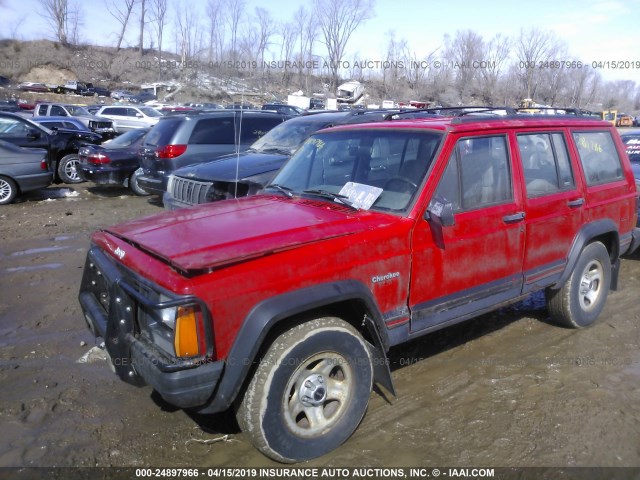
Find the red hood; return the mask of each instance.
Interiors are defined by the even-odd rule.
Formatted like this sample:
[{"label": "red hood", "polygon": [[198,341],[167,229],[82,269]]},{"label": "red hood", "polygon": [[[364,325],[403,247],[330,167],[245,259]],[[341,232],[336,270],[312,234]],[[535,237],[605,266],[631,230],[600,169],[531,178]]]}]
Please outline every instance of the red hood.
[{"label": "red hood", "polygon": [[132,221],[109,228],[108,232],[162,259],[182,271],[197,271],[222,266],[292,248],[300,245],[381,227],[400,220],[396,217],[368,211],[356,211],[344,206],[327,202],[304,199],[287,199],[283,197],[259,195],[240,199],[213,203],[194,208],[180,209]]}]

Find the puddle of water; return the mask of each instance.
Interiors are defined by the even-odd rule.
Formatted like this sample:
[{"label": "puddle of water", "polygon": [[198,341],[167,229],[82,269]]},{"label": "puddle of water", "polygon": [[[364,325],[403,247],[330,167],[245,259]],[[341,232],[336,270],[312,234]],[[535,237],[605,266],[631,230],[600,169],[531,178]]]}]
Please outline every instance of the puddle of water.
[{"label": "puddle of water", "polygon": [[13,252],[10,256],[20,256],[40,253],[51,252],[67,249],[70,248],[67,246],[54,246],[50,247],[45,247],[29,249],[23,251]]},{"label": "puddle of water", "polygon": [[60,263],[51,263],[47,264],[28,266],[23,266],[6,268],[5,271],[10,273],[21,272],[33,271],[43,269],[54,269],[63,267],[64,265]]}]

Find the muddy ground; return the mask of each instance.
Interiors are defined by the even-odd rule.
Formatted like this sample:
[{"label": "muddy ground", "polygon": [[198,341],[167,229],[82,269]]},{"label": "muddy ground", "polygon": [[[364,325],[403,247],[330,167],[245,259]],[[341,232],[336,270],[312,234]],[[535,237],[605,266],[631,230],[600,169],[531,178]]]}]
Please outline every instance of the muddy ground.
[{"label": "muddy ground", "polygon": [[[546,308],[539,298],[425,337],[390,353],[398,397],[391,403],[373,392],[368,412],[358,430],[342,448],[307,465],[312,466],[640,466],[640,256],[622,261],[621,290],[612,294],[598,324],[579,332],[548,324]],[[162,210],[160,206],[118,188],[97,188],[85,183],[69,188],[58,186],[29,194],[16,204],[0,207],[0,466],[269,466],[276,465],[256,451],[238,429],[232,414],[197,417],[162,403],[149,387],[136,388],[119,381],[102,358],[81,364],[77,361],[95,345],[81,314],[77,294],[90,233],[100,227]]]}]

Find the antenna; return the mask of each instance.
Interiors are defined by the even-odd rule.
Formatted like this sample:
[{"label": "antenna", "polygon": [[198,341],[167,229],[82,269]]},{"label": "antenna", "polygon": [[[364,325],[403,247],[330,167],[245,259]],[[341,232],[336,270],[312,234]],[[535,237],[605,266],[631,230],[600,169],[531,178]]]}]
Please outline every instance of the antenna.
[{"label": "antenna", "polygon": [[[236,167],[234,187],[234,199],[237,198],[238,189],[239,173],[239,161],[240,147],[240,143],[242,136],[242,125],[244,98],[244,86],[241,94],[240,111],[239,118],[240,124],[238,128],[238,134],[236,146]],[[236,115],[234,115],[234,123],[236,118]]]}]

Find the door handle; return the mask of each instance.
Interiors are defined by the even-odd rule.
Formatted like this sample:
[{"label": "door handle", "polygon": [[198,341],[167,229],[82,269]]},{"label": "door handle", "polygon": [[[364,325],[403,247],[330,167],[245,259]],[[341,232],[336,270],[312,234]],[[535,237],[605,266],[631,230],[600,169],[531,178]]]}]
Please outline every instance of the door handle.
[{"label": "door handle", "polygon": [[579,198],[568,202],[567,205],[572,208],[579,207],[583,205],[584,203],[584,198]]},{"label": "door handle", "polygon": [[508,224],[512,223],[516,223],[522,221],[525,217],[525,213],[523,212],[519,212],[514,214],[508,215],[503,217],[503,221]]}]

